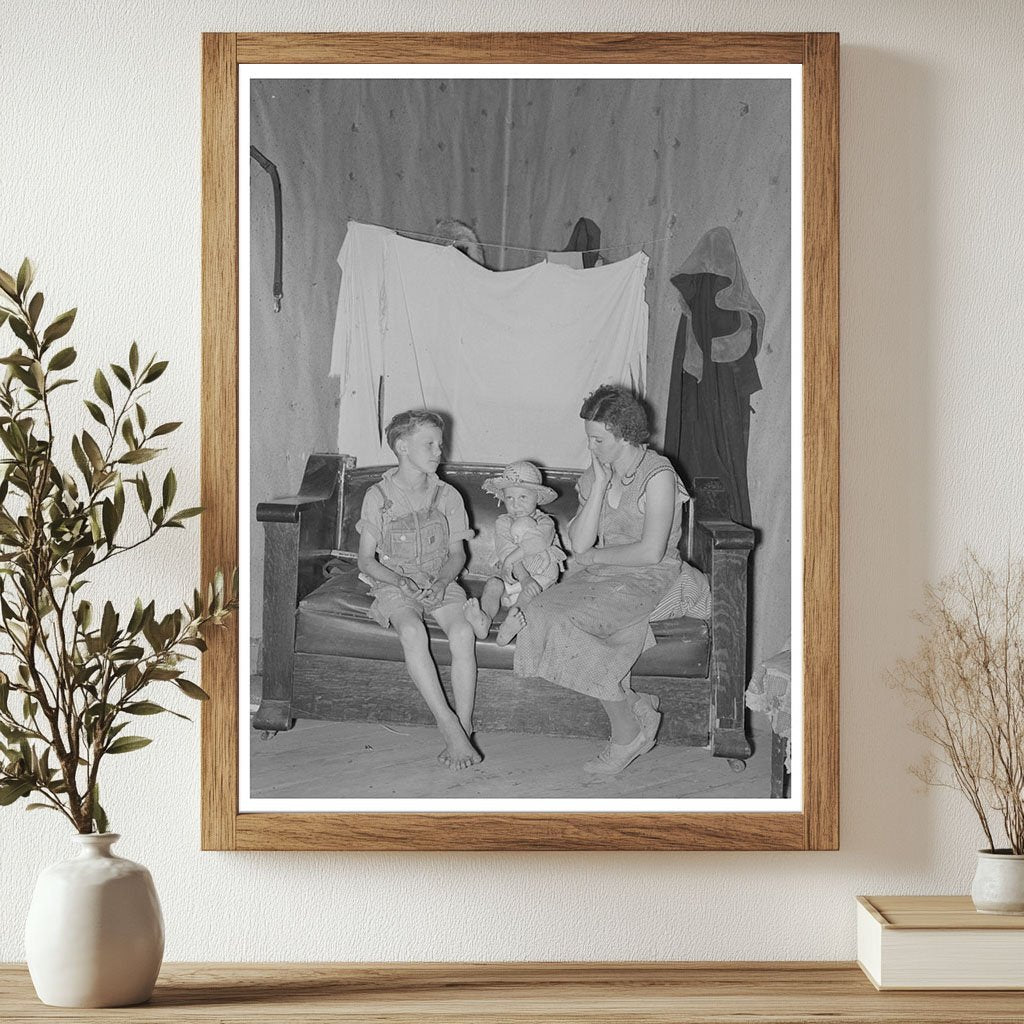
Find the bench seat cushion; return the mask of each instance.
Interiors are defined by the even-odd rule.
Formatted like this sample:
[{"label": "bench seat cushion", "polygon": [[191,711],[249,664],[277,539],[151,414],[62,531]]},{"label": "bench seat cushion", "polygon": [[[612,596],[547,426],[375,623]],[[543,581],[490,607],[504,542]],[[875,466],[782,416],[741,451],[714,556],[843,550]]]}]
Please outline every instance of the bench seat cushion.
[{"label": "bench seat cushion", "polygon": [[[301,602],[297,611],[295,650],[302,653],[395,661],[402,661],[401,647],[395,631],[381,628],[367,616],[371,601],[367,586],[358,579],[358,570],[354,562],[335,563],[333,574]],[[633,671],[633,676],[670,676],[707,679],[710,653],[710,636],[708,622],[684,617],[656,622],[651,625],[658,644],[642,654]],[[477,642],[478,665],[489,668],[512,669],[514,646],[500,647],[495,642],[497,626],[505,614],[501,611],[486,640]],[[439,664],[450,665],[450,656],[446,638],[434,621],[428,617],[427,622],[433,654]],[[470,595],[480,597],[484,580],[470,577],[459,580]]]}]

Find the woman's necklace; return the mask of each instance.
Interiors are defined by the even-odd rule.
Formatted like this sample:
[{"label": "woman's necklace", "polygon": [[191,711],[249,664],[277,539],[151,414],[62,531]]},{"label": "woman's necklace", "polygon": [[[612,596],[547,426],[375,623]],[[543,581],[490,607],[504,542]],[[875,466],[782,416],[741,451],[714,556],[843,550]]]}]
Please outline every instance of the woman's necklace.
[{"label": "woman's necklace", "polygon": [[642,448],[636,461],[629,472],[620,475],[620,481],[624,486],[630,484],[635,477],[646,454],[646,448]]}]

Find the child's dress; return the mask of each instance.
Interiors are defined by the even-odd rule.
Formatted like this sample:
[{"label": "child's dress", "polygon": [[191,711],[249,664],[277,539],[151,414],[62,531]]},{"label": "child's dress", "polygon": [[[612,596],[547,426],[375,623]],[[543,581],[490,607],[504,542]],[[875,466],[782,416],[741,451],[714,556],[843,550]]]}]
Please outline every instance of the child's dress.
[{"label": "child's dress", "polygon": [[[401,488],[393,479],[396,468],[384,473],[380,482],[367,489],[356,528],[359,533],[371,532],[377,541],[377,553],[380,563],[421,585],[428,584],[449,557],[451,541],[473,537],[462,498],[456,490],[432,473],[423,501]],[[408,608],[422,614],[450,604],[460,604],[468,600],[465,591],[454,580],[432,601],[405,594],[396,584],[383,582],[361,575],[361,579],[368,583],[374,600],[368,615],[386,629],[395,611]]]},{"label": "child's dress", "polygon": [[[521,563],[544,591],[556,581],[567,556],[557,542],[554,519],[538,509],[529,515],[514,517],[508,514],[499,515],[495,521],[495,564],[500,567],[506,556],[517,547],[523,548],[524,554]],[[511,566],[500,575],[505,588],[501,603],[507,607],[515,604],[522,589],[522,583],[515,578]]]}]

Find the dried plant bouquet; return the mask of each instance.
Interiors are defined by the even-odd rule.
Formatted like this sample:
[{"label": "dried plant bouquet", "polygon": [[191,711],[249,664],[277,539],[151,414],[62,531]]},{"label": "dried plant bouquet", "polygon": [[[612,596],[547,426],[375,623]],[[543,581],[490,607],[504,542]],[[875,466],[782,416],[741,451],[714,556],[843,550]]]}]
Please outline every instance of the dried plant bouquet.
[{"label": "dried plant bouquet", "polygon": [[919,710],[912,727],[937,745],[940,756],[930,754],[911,771],[925,783],[960,789],[976,812],[992,853],[1003,836],[1012,854],[1024,854],[1024,561],[1008,559],[1005,572],[999,573],[981,564],[971,552],[960,567],[926,590],[924,610],[915,617],[924,628],[915,657],[899,662],[894,676],[897,684]]},{"label": "dried plant bouquet", "polygon": [[74,347],[57,344],[72,328],[76,310],[64,312],[43,329],[40,322],[44,294],[32,291],[33,268],[27,259],[15,277],[0,270],[0,323],[12,329],[18,345],[0,361],[4,369],[0,393],[0,668],[0,806],[38,797],[28,808],[50,808],[64,814],[80,833],[108,831],[108,822],[99,797],[100,768],[106,757],[138,750],[152,741],[124,731],[141,717],[165,713],[186,717],[149,698],[161,687],[173,687],[192,699],[206,700],[206,693],[184,675],[204,646],[203,629],[223,624],[235,606],[237,576],[228,590],[222,574],[181,607],[160,616],[152,600],[137,599],[129,612],[121,614],[110,600],[87,601],[90,574],[200,513],[200,508],[175,508],[176,477],[170,468],[156,488],[141,466],[160,456],[159,440],[181,425],[176,422],[150,424],[141,402],[168,363],[141,359],[134,343],[125,362],[94,373],[85,409],[96,425],[79,431],[60,431],[51,401],[55,391],[78,382],[67,374],[78,358]]}]

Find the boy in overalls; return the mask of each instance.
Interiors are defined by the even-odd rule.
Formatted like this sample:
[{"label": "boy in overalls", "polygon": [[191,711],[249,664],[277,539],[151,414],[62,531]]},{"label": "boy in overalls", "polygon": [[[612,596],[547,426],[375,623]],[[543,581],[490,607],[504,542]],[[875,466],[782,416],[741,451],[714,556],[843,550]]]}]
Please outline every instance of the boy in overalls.
[{"label": "boy in overalls", "polygon": [[[362,578],[369,583],[374,600],[368,614],[383,627],[393,626],[399,636],[409,674],[433,715],[446,743],[438,760],[455,771],[483,760],[470,740],[477,673],[474,632],[463,612],[468,595],[455,581],[466,563],[464,541],[472,536],[463,499],[454,488],[439,479],[436,473],[441,457],[443,421],[437,414],[420,409],[397,414],[386,427],[386,440],[398,459],[398,467],[384,472],[381,481],[366,490],[357,527],[360,537],[358,564]],[[448,704],[431,654],[424,616],[428,611],[447,636],[451,654],[451,674],[455,711]]]}]

